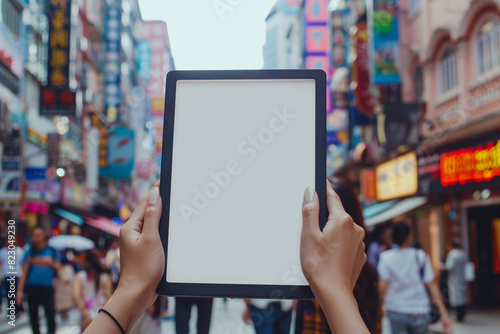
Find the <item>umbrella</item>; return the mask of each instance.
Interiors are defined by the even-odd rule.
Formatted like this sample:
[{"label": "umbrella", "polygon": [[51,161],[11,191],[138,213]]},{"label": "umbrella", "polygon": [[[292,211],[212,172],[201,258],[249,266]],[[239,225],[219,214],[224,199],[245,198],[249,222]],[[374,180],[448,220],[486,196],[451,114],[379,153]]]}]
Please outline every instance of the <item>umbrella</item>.
[{"label": "umbrella", "polygon": [[49,246],[50,246],[58,250],[71,249],[78,251],[83,251],[91,249],[95,247],[95,243],[91,240],[81,236],[77,235],[58,235],[60,236],[55,236],[49,239]]}]

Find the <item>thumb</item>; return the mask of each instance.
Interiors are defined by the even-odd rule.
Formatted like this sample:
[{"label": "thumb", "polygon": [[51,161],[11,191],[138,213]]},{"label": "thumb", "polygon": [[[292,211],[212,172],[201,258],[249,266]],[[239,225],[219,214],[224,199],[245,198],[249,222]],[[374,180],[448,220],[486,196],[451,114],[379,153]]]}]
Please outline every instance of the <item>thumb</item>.
[{"label": "thumb", "polygon": [[317,195],[315,191],[310,186],[305,190],[302,208],[303,226],[302,231],[302,235],[311,235],[316,234],[320,232],[319,225],[319,203]]},{"label": "thumb", "polygon": [[148,238],[154,239],[156,237],[160,235],[158,229],[162,211],[162,204],[161,198],[159,194],[159,189],[156,185],[150,192],[148,198],[147,204],[144,216],[143,234]]}]

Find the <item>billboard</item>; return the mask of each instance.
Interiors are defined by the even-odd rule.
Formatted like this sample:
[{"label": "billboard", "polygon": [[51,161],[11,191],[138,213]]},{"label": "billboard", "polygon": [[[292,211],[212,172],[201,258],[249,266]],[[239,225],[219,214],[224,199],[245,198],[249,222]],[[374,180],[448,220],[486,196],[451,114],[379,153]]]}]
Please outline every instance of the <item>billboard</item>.
[{"label": "billboard", "polygon": [[69,84],[69,67],[70,61],[69,57],[70,51],[70,39],[71,17],[71,1],[60,1],[52,0],[47,2],[47,13],[49,24],[48,61],[48,86],[67,88]]},{"label": "billboard", "polygon": [[120,74],[121,70],[120,63],[121,33],[121,16],[122,12],[121,3],[119,0],[110,0],[108,4],[106,16],[105,34],[106,42],[106,61],[104,70],[105,92],[105,101],[106,115],[109,122],[114,122],[119,120],[119,111],[121,97],[120,80]]},{"label": "billboard", "polygon": [[371,0],[368,7],[370,30],[369,28],[371,44],[370,52],[371,54],[370,65],[373,83],[377,85],[381,85],[400,84],[400,79],[401,47],[399,39],[399,12],[397,0]]},{"label": "billboard", "polygon": [[418,190],[418,181],[417,158],[415,152],[411,152],[378,165],[376,168],[376,196],[378,201],[383,201],[408,196],[416,194]]}]

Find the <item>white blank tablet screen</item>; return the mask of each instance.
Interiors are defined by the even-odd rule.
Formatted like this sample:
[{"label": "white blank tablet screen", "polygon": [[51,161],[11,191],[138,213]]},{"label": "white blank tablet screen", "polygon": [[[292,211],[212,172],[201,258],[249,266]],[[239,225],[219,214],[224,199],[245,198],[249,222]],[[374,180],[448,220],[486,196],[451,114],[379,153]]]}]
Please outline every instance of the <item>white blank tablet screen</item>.
[{"label": "white blank tablet screen", "polygon": [[263,284],[270,285],[308,285],[302,274],[299,256],[300,236],[302,224],[301,207],[304,190],[315,185],[315,82],[311,79],[292,80],[178,80],[176,89],[175,115],[167,266],[167,281],[174,283]]}]

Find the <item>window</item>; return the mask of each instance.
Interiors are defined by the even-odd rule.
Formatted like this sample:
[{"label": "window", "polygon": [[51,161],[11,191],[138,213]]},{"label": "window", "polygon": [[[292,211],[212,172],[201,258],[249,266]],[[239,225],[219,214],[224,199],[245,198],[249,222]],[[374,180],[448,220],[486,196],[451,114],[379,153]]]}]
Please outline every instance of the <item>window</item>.
[{"label": "window", "polygon": [[480,27],[478,34],[476,37],[476,44],[478,72],[479,75],[483,74],[495,68],[499,67],[500,47],[500,25],[495,21],[489,21]]},{"label": "window", "polygon": [[409,0],[409,2],[408,15],[411,16],[420,11],[421,1],[419,0]]},{"label": "window", "polygon": [[457,86],[457,74],[456,59],[456,55],[453,49],[447,49],[443,54],[438,64],[439,92],[442,93],[449,91]]},{"label": "window", "polygon": [[17,39],[19,37],[20,19],[22,7],[16,0],[2,0],[1,3],[1,7],[2,17],[3,21],[6,26],[14,35]]}]

